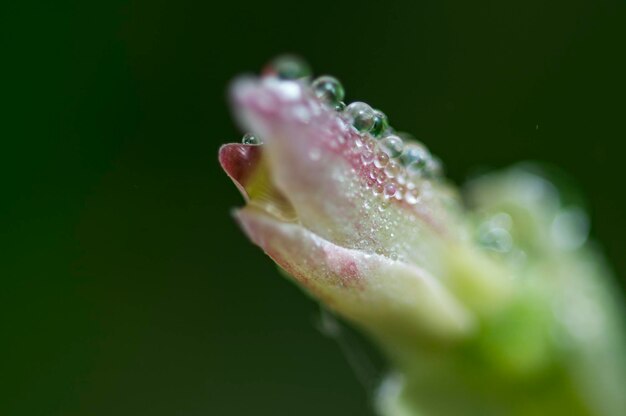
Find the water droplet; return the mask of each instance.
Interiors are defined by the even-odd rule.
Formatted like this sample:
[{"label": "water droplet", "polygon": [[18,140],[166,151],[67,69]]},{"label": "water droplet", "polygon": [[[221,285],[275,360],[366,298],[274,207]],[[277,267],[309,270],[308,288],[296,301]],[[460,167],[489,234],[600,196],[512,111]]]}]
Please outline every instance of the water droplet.
[{"label": "water droplet", "polygon": [[376,150],[377,146],[377,144],[375,140],[370,137],[372,136],[367,135],[366,136],[363,140],[364,143],[366,148],[367,149],[373,152]]},{"label": "water droplet", "polygon": [[396,194],[397,190],[396,186],[393,182],[389,182],[385,185],[384,190],[384,192],[385,196],[390,198],[394,196]]},{"label": "water droplet", "polygon": [[412,178],[418,178],[424,176],[425,169],[425,164],[418,161],[415,161],[411,163],[406,167],[407,174]]},{"label": "water droplet", "polygon": [[383,133],[386,131],[389,126],[387,117],[382,111],[378,110],[374,110],[374,121],[373,125],[371,129],[371,134],[375,137],[382,137]]},{"label": "water droplet", "polygon": [[[381,212],[386,210],[389,207],[390,203],[390,202],[386,200],[382,200],[378,206],[378,210]],[[393,233],[391,236],[393,237]]]},{"label": "water droplet", "polygon": [[382,168],[386,166],[389,162],[389,156],[384,152],[380,151],[376,153],[376,157],[374,161],[374,163],[378,168]]},{"label": "water droplet", "polygon": [[378,171],[374,166],[370,166],[368,170],[367,174],[370,179],[376,180],[376,179],[378,175]]},{"label": "water droplet", "polygon": [[281,55],[272,60],[268,66],[264,71],[264,75],[272,75],[282,79],[294,80],[299,79],[307,78],[311,76],[312,72],[310,67],[306,61],[299,57],[294,55]]},{"label": "water droplet", "polygon": [[383,151],[387,153],[391,158],[395,158],[401,155],[403,150],[403,142],[401,138],[395,135],[390,135],[385,137],[380,141],[380,145]]},{"label": "water droplet", "polygon": [[406,145],[400,159],[403,165],[408,166],[413,163],[417,162],[421,167],[425,167],[426,161],[430,158],[430,154],[426,147],[419,143],[413,142]]},{"label": "water droplet", "polygon": [[374,194],[382,194],[384,190],[384,185],[380,183],[377,182],[373,184],[373,190]]},{"label": "water droplet", "polygon": [[364,148],[361,154],[361,158],[364,163],[367,164],[371,163],[374,159],[375,156],[373,151],[369,150],[370,149]]},{"label": "water droplet", "polygon": [[334,109],[338,112],[343,112],[346,107],[346,106],[345,102],[341,101],[339,101],[339,102],[335,104]]},{"label": "water droplet", "polygon": [[394,178],[398,177],[401,171],[401,166],[396,162],[392,160],[385,166],[385,171],[386,175],[390,178]]},{"label": "water droplet", "polygon": [[345,93],[343,86],[337,79],[331,76],[321,76],[314,80],[311,86],[316,96],[323,102],[328,104],[334,108],[344,99]]},{"label": "water droplet", "polygon": [[356,129],[361,132],[365,132],[370,131],[374,124],[374,110],[367,104],[363,102],[353,102],[346,107],[345,111],[350,118],[351,122]]},{"label": "water droplet", "polygon": [[376,174],[376,178],[377,182],[382,183],[383,183],[387,180],[387,176],[385,174],[382,170],[377,170]]},{"label": "water droplet", "polygon": [[264,142],[259,137],[254,135],[250,133],[246,133],[242,138],[242,144],[251,145],[260,145]]},{"label": "water droplet", "polygon": [[403,153],[400,158],[401,161],[406,168],[407,174],[411,177],[420,177],[424,176],[430,156],[429,152],[423,145],[416,143],[410,143],[405,148]]}]

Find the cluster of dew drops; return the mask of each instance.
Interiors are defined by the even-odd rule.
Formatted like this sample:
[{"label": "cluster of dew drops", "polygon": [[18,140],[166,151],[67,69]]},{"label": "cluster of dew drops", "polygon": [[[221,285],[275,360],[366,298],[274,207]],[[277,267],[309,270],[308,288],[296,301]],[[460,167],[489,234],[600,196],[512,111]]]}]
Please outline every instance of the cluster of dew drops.
[{"label": "cluster of dew drops", "polygon": [[[308,64],[300,58],[292,55],[286,55],[273,59],[264,71],[264,76],[270,76],[285,80],[293,80],[305,83],[310,87],[314,95],[325,105],[335,110],[342,119],[351,125],[356,134],[353,149],[360,154],[360,160],[363,168],[367,173],[364,177],[366,186],[386,201],[393,199],[402,200],[411,205],[417,204],[422,198],[423,189],[418,188],[417,184],[440,178],[443,174],[441,163],[425,146],[408,133],[398,132],[390,126],[387,116],[382,112],[363,102],[344,103],[345,91],[339,80],[332,76],[324,75],[310,81],[312,72]],[[242,139],[242,144],[259,145],[263,143],[261,138],[247,132]]]}]

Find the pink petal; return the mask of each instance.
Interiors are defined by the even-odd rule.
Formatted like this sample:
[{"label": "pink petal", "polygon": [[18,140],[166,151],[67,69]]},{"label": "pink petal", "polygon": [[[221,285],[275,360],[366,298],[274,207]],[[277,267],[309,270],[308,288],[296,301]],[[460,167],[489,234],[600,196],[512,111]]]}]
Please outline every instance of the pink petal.
[{"label": "pink petal", "polygon": [[288,199],[298,218],[305,227],[326,239],[342,246],[402,259],[423,266],[428,266],[428,250],[421,250],[428,244],[457,232],[457,224],[448,218],[455,214],[447,208],[445,191],[438,189],[439,185],[425,184],[422,203],[411,206],[396,197],[384,197],[385,182],[379,183],[370,176],[375,165],[363,163],[361,152],[355,150],[355,144],[360,138],[357,132],[334,111],[325,107],[299,83],[271,79],[245,80],[236,83],[233,92],[236,114],[245,128],[264,138],[264,155],[267,159],[272,182],[283,196]]},{"label": "pink petal", "polygon": [[227,174],[233,181],[244,197],[248,202],[249,198],[246,188],[246,185],[253,174],[259,163],[261,158],[261,147],[257,146],[233,143],[222,146],[219,151],[219,160],[222,167]]},{"label": "pink petal", "polygon": [[[298,224],[279,221],[252,207],[247,207],[236,212],[236,217],[248,237],[259,246],[301,286],[312,295],[343,316],[360,324],[372,331],[392,336],[398,331],[406,339],[407,333],[416,335],[425,331],[434,336],[447,339],[462,336],[472,329],[473,317],[444,287],[439,281],[422,269],[378,255],[341,247],[320,237]],[[394,322],[393,327],[389,327],[388,322]]]},{"label": "pink petal", "polygon": [[[395,264],[385,276],[381,275],[377,291],[384,293],[389,284],[383,278],[395,279],[395,274],[408,270],[407,275],[434,276],[441,293],[446,293],[444,287],[454,293],[462,304],[484,312],[482,305],[502,305],[508,297],[510,283],[501,276],[506,273],[466,243],[471,240],[468,224],[464,222],[459,207],[444,184],[426,181],[422,185],[423,196],[419,203],[411,205],[403,200],[385,197],[372,186],[369,170],[373,164],[364,164],[361,155],[354,147],[360,137],[336,112],[325,107],[299,83],[265,78],[261,80],[243,80],[235,84],[233,91],[236,114],[245,128],[264,139],[262,147],[227,145],[220,150],[220,162],[248,200],[249,209],[268,218],[291,224],[274,224],[281,232],[296,226],[305,241],[322,241],[348,255],[361,258],[372,256]],[[334,303],[338,298],[316,290],[319,279],[331,276],[323,271],[334,264],[329,252],[317,253],[324,262],[317,264],[310,253],[313,246],[299,246],[297,239],[282,252],[272,249],[265,238],[273,238],[276,230],[270,226],[254,232],[242,221],[250,237],[301,282],[312,282],[309,290],[323,301]],[[335,271],[335,280],[343,283],[332,287],[349,287],[347,276],[355,276],[352,264],[344,260],[342,271]],[[392,305],[412,290],[398,290],[386,300]],[[310,269],[292,269],[297,264],[303,264]],[[428,305],[431,299],[423,299],[419,304]],[[271,233],[264,238],[262,231]]]}]

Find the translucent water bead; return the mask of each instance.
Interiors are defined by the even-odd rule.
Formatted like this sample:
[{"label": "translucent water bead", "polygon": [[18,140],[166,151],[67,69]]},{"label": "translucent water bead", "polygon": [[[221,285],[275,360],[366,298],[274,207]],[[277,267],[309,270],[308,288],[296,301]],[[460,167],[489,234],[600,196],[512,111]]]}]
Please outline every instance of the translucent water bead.
[{"label": "translucent water bead", "polygon": [[319,99],[335,108],[341,103],[345,96],[345,92],[341,83],[335,78],[331,76],[321,76],[314,80],[312,84],[312,88],[315,94]]},{"label": "translucent water bead", "polygon": [[388,154],[390,158],[397,158],[402,154],[404,145],[402,140],[399,136],[395,135],[388,135],[380,140],[380,146],[383,151]]},{"label": "translucent water bead", "polygon": [[263,142],[261,138],[250,133],[246,133],[242,138],[242,144],[251,145],[261,145]]},{"label": "translucent water bead", "polygon": [[264,75],[274,75],[281,79],[294,80],[311,77],[312,71],[308,63],[298,56],[292,55],[281,55],[272,60],[264,71]]},{"label": "translucent water bead", "polygon": [[397,178],[401,175],[402,171],[401,167],[398,163],[394,161],[391,161],[385,165],[384,168],[385,174],[390,178]]},{"label": "translucent water bead", "polygon": [[405,147],[400,159],[402,163],[405,167],[407,172],[410,176],[419,176],[425,174],[427,166],[431,157],[426,147],[418,143],[408,143]]},{"label": "translucent water bead", "polygon": [[353,102],[346,107],[345,111],[349,118],[352,124],[358,131],[363,132],[367,132],[371,130],[374,124],[375,120],[375,114],[373,109],[367,104],[363,102]]},{"label": "translucent water bead", "polygon": [[388,118],[382,111],[378,110],[374,110],[374,123],[370,132],[373,136],[377,138],[382,137],[387,130],[389,126]]},{"label": "translucent water bead", "polygon": [[377,151],[379,152],[376,152],[376,155],[374,163],[375,163],[376,167],[381,168],[383,168],[388,165],[390,159],[387,153],[381,151]]}]

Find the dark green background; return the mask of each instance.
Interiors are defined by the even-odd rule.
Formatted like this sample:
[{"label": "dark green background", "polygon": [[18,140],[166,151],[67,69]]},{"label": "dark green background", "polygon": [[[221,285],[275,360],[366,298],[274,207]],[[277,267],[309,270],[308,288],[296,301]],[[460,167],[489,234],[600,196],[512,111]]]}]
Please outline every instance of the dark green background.
[{"label": "dark green background", "polygon": [[478,167],[500,167],[522,159],[535,159],[561,166],[587,195],[595,239],[600,240],[618,275],[626,276],[626,205],[624,180],[626,11],[623,1],[581,0],[348,2],[178,1],[2,1],[0,17],[3,113],[1,118],[2,168],[0,307],[2,311],[0,415],[353,415],[370,413],[367,396],[335,343],[315,330],[317,307],[277,273],[269,260],[246,240],[228,214],[243,201],[215,161],[219,144],[240,139],[224,99],[228,82],[238,73],[258,70],[268,58],[287,50],[307,57],[319,73],[331,73],[343,80],[350,100],[365,100],[387,112],[396,127],[413,132],[444,159],[450,176],[459,183]]}]

